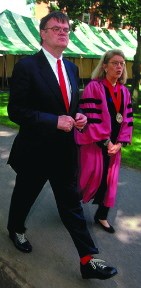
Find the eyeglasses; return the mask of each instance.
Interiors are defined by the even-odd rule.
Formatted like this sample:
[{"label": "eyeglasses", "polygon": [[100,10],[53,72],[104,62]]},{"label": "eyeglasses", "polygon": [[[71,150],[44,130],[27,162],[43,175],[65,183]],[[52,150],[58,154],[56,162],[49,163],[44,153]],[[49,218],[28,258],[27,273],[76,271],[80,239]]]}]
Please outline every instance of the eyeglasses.
[{"label": "eyeglasses", "polygon": [[63,33],[67,34],[71,31],[70,30],[69,28],[63,28],[58,26],[54,26],[52,27],[48,27],[42,30],[48,30],[48,29],[52,30],[55,34],[57,34],[61,32],[65,32]]},{"label": "eyeglasses", "polygon": [[123,61],[124,62],[115,61],[111,61],[113,62],[108,62],[110,63],[115,67],[119,66],[119,63],[121,67],[124,67],[125,66],[125,62]]}]

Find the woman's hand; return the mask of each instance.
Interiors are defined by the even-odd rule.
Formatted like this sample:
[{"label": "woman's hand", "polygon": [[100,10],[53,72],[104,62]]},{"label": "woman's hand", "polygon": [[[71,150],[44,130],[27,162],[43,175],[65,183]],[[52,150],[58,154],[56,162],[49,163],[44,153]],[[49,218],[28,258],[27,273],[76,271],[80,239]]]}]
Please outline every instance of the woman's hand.
[{"label": "woman's hand", "polygon": [[107,147],[108,149],[108,155],[111,156],[115,155],[120,149],[121,149],[122,145],[121,143],[114,144],[110,141]]}]

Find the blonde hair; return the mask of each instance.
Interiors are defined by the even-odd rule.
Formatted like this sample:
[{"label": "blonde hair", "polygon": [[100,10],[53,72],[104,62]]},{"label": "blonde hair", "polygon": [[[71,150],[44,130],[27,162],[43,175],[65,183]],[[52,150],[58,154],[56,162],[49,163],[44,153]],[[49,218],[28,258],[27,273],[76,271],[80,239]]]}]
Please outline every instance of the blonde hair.
[{"label": "blonde hair", "polygon": [[[108,63],[113,56],[117,55],[121,56],[124,60],[126,60],[125,57],[124,53],[119,49],[112,49],[114,50],[109,50],[104,53],[95,69],[93,71],[91,77],[91,79],[104,79],[106,75],[106,73],[104,69],[104,65],[102,64],[108,64]],[[125,64],[123,71],[123,72],[120,78],[119,77],[119,82],[123,84],[125,84],[127,80],[127,71],[126,66]]]}]

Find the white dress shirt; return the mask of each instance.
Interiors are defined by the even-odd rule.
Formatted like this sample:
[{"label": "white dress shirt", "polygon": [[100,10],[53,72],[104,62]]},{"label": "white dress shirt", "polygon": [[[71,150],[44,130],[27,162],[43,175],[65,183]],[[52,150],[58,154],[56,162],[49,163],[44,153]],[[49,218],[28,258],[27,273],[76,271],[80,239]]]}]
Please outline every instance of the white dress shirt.
[{"label": "white dress shirt", "polygon": [[[45,55],[51,66],[53,71],[55,74],[58,81],[59,84],[59,82],[57,67],[57,61],[58,59],[53,56],[46,50],[42,47],[42,49]],[[62,60],[62,56],[59,58],[61,61],[63,73],[65,80],[67,90],[68,100],[69,98],[69,102],[70,104],[71,96],[71,87],[70,82],[68,78],[68,77],[64,64]]]}]

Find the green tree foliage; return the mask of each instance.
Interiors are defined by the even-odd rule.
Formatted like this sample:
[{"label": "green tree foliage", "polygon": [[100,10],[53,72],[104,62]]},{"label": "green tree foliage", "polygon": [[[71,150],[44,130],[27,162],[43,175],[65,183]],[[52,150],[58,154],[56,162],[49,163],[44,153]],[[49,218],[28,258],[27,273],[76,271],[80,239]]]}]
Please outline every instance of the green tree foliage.
[{"label": "green tree foliage", "polygon": [[135,107],[136,108],[138,107],[140,103],[139,92],[139,84],[141,80],[141,1],[139,0],[113,0],[109,1],[103,0],[104,1],[100,1],[100,6],[98,7],[102,13],[103,17],[109,17],[111,20],[113,27],[118,27],[119,22],[120,23],[124,26],[128,25],[129,26],[131,30],[135,30],[137,33],[137,46],[136,53],[134,57],[134,62],[132,68],[132,84],[131,93],[134,101]]},{"label": "green tree foliage", "polygon": [[90,1],[86,0],[60,0],[58,5],[59,5],[60,9],[63,9],[65,6],[67,10],[67,12],[70,18],[74,20],[80,16],[85,12],[86,12],[90,4]]},{"label": "green tree foliage", "polygon": [[46,0],[26,0],[27,5],[28,4],[33,4],[31,3],[36,4],[34,3],[40,4],[41,2],[48,3],[50,2]]}]

